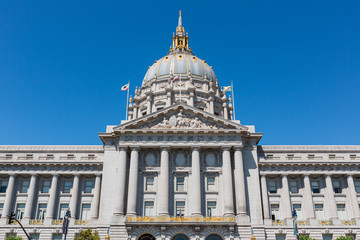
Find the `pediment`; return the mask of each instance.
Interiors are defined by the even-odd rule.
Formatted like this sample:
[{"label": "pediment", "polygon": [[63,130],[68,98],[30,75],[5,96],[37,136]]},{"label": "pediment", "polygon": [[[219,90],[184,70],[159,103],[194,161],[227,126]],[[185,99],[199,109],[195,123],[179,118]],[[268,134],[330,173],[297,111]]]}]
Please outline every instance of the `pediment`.
[{"label": "pediment", "polygon": [[228,129],[234,129],[243,130],[247,131],[248,128],[232,121],[228,120],[187,105],[180,103],[148,115],[137,119],[135,119],[114,128],[114,130],[129,129],[133,129],[166,130],[178,130],[182,129],[187,130],[205,130]]}]

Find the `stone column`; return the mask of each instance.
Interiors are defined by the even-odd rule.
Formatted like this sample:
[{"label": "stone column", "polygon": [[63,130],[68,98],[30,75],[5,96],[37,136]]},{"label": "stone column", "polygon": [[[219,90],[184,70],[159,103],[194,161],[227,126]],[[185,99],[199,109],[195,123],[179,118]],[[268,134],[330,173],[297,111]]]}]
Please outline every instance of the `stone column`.
[{"label": "stone column", "polygon": [[190,93],[189,94],[190,99],[189,100],[189,104],[190,106],[194,106],[194,99],[195,93],[194,95],[194,90],[191,91],[190,87],[189,89]]},{"label": "stone column", "polygon": [[212,114],[214,114],[214,96],[210,96],[208,100],[209,102],[209,112]]},{"label": "stone column", "polygon": [[119,158],[117,162],[116,163],[116,169],[117,169],[115,178],[116,180],[116,184],[115,182],[116,187],[114,190],[115,211],[114,214],[117,215],[124,215],[125,202],[126,174],[127,149],[126,147],[121,147],[120,149]]},{"label": "stone column", "polygon": [[132,147],[131,150],[130,164],[129,181],[128,195],[127,210],[127,214],[130,215],[136,215],[136,209],[137,195],[138,177],[138,173],[139,169],[138,168],[138,163],[139,147]]},{"label": "stone column", "polygon": [[34,202],[36,187],[36,182],[37,178],[36,174],[32,174],[31,177],[30,181],[30,185],[27,192],[27,199],[24,212],[24,220],[28,220],[31,219],[32,215],[32,209],[34,209]]},{"label": "stone column", "polygon": [[234,162],[235,167],[234,172],[235,184],[236,204],[237,208],[236,211],[238,215],[247,215],[246,204],[245,180],[244,170],[242,152],[242,148],[240,147],[234,147]]},{"label": "stone column", "polygon": [[80,184],[80,175],[75,173],[73,181],[73,186],[71,192],[70,206],[69,206],[71,214],[71,218],[72,218],[76,219],[77,217],[78,204],[78,200]]},{"label": "stone column", "polygon": [[223,114],[224,118],[228,120],[228,111],[227,104],[225,101],[223,104]]},{"label": "stone column", "polygon": [[268,193],[267,186],[266,175],[261,175],[261,188],[263,204],[263,209],[264,219],[270,219],[270,209],[269,204]]},{"label": "stone column", "polygon": [[189,190],[190,196],[190,205],[192,209],[191,214],[192,215],[201,215],[201,188],[200,167],[200,147],[196,146],[192,147],[192,169],[191,182],[191,186]]},{"label": "stone column", "polygon": [[101,174],[96,174],[95,182],[94,193],[94,194],[91,206],[91,219],[97,219],[99,215],[100,196],[101,190]]},{"label": "stone column", "polygon": [[282,194],[281,196],[282,204],[281,204],[283,216],[286,219],[292,219],[291,199],[290,196],[289,188],[287,175],[286,174],[282,176]]},{"label": "stone column", "polygon": [[134,103],[133,107],[134,105],[133,114],[133,119],[137,119],[138,117],[138,107],[136,103]]},{"label": "stone column", "polygon": [[348,196],[350,200],[352,208],[353,208],[352,210],[354,218],[358,219],[360,218],[360,214],[359,205],[357,199],[357,194],[355,188],[354,182],[353,175],[349,175],[347,176],[348,192]]},{"label": "stone column", "polygon": [[152,101],[151,96],[148,95],[147,98],[147,115],[150,114],[151,114],[152,110]]},{"label": "stone column", "polygon": [[230,148],[228,147],[223,147],[222,150],[222,156],[223,164],[222,168],[223,174],[224,192],[223,190],[224,196],[224,216],[233,215],[234,215],[234,210],[233,193],[232,174],[231,165]]},{"label": "stone column", "polygon": [[157,190],[159,202],[159,215],[169,215],[169,147],[161,147],[161,158],[160,173]]},{"label": "stone column", "polygon": [[302,203],[304,212],[304,218],[307,219],[315,219],[314,206],[313,201],[312,192],[309,175],[307,174],[305,175],[304,176],[304,190],[303,199]]},{"label": "stone column", "polygon": [[58,176],[58,174],[53,174],[50,191],[48,192],[50,193],[47,207],[46,214],[46,218],[48,221],[56,218],[54,214],[55,207],[57,195]]},{"label": "stone column", "polygon": [[3,210],[2,218],[7,218],[8,215],[9,217],[12,210],[13,198],[13,197],[15,189],[15,178],[16,178],[15,174],[10,174],[8,184],[6,191],[5,200]]},{"label": "stone column", "polygon": [[330,174],[326,174],[325,180],[326,182],[326,199],[329,207],[330,213],[330,219],[337,219],[337,208],[334,194],[332,182],[331,176]]},{"label": "stone column", "polygon": [[166,106],[167,107],[172,105],[172,92],[171,88],[166,88],[167,93]]}]

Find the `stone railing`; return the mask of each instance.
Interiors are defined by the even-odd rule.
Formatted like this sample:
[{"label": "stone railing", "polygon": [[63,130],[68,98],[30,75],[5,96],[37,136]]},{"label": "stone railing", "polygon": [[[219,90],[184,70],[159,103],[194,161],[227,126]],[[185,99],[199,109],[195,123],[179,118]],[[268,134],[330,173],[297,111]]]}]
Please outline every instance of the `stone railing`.
[{"label": "stone railing", "polygon": [[298,226],[300,226],[309,225],[309,221],[307,220],[297,220],[296,222]]},{"label": "stone railing", "polygon": [[183,216],[179,217],[173,216],[128,216],[125,218],[125,222],[129,223],[134,222],[139,222],[137,223],[145,222],[143,223],[150,222],[162,222],[166,223],[177,222],[190,222],[188,223],[196,222],[200,223],[202,222],[223,223],[235,223],[235,219],[233,216],[225,217],[215,217],[195,216]]},{"label": "stone railing", "polygon": [[333,225],[333,221],[331,220],[319,220],[319,224],[322,225]]},{"label": "stone railing", "polygon": [[75,220],[75,225],[87,225],[88,223],[88,221],[86,220]]},{"label": "stone railing", "polygon": [[63,220],[61,219],[56,219],[58,220],[55,219],[53,220],[52,221],[52,225],[62,225],[63,224]]},{"label": "stone railing", "polygon": [[286,220],[273,220],[272,223],[272,225],[277,226],[287,225]]},{"label": "stone railing", "polygon": [[354,225],[357,223],[353,220],[343,220],[341,221],[343,225]]},{"label": "stone railing", "polygon": [[42,219],[30,219],[29,224],[32,225],[40,225],[44,224],[44,220]]}]

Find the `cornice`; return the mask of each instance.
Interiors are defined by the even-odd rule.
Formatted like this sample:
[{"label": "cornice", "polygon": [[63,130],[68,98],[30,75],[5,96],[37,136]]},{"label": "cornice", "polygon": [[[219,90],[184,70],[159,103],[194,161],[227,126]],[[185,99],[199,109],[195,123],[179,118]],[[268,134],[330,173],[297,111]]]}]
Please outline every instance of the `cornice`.
[{"label": "cornice", "polygon": [[103,145],[0,145],[0,152],[42,152],[46,151],[47,152],[87,152],[98,153],[102,153],[104,152]]},{"label": "cornice", "polygon": [[324,152],[322,153],[331,152],[349,152],[360,151],[360,145],[259,145],[258,147],[265,152],[296,152]]}]

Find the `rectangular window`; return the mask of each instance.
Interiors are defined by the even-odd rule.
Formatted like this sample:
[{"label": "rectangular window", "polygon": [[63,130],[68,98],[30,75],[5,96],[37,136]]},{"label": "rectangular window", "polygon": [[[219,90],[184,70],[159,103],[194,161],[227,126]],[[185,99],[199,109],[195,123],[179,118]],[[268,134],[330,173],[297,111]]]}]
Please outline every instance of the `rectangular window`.
[{"label": "rectangular window", "polygon": [[40,238],[39,239],[39,234],[31,233],[30,236],[32,240],[39,240]]},{"label": "rectangular window", "polygon": [[286,239],[286,235],[284,234],[276,234],[276,240],[285,240]]},{"label": "rectangular window", "polygon": [[28,180],[22,180],[21,184],[20,193],[27,193],[30,183],[30,181]]},{"label": "rectangular window", "polygon": [[360,193],[360,180],[358,179],[357,178],[354,182],[356,192],[359,193]]},{"label": "rectangular window", "polygon": [[176,177],[176,191],[185,191],[184,177]]},{"label": "rectangular window", "polygon": [[215,177],[207,177],[207,191],[216,191],[215,182]]},{"label": "rectangular window", "polygon": [[144,208],[145,208],[144,215],[147,216],[154,216],[154,202],[152,201],[146,201],[144,205],[145,205]]},{"label": "rectangular window", "polygon": [[268,181],[268,189],[269,193],[276,193],[277,191],[276,182],[275,180],[272,180]]},{"label": "rectangular window", "polygon": [[345,209],[345,204],[337,204],[337,210],[338,218],[341,220],[347,220],[347,215]]},{"label": "rectangular window", "polygon": [[356,234],[347,234],[344,236],[351,238],[353,239],[351,240],[355,240],[356,238]]},{"label": "rectangular window", "polygon": [[154,177],[146,177],[145,182],[146,180],[145,185],[145,190],[148,191],[155,191],[154,182]]},{"label": "rectangular window", "polygon": [[332,185],[333,183],[333,189],[334,193],[341,193],[341,184],[339,180],[333,180]]},{"label": "rectangular window", "polygon": [[49,190],[51,186],[51,180],[45,179],[47,180],[43,180],[42,191],[40,192],[45,193],[49,193]]},{"label": "rectangular window", "polygon": [[0,193],[6,193],[8,182],[7,180],[1,180],[0,185]]},{"label": "rectangular window", "polygon": [[271,210],[271,214],[272,218],[273,221],[278,220],[280,220],[280,217],[279,204],[271,204],[270,206]]},{"label": "rectangular window", "polygon": [[90,214],[91,204],[82,204],[81,216],[81,220],[90,220],[90,216],[91,218]]},{"label": "rectangular window", "polygon": [[208,202],[207,203],[207,215],[208,217],[215,216],[217,215],[216,210],[216,202],[214,201],[210,201]]},{"label": "rectangular window", "polygon": [[289,183],[290,192],[293,193],[298,193],[298,187],[297,180],[290,180]]},{"label": "rectangular window", "polygon": [[62,240],[63,235],[61,234],[53,234],[52,237],[53,240]]},{"label": "rectangular window", "polygon": [[72,180],[68,179],[66,180],[64,180],[63,191],[63,193],[70,193],[70,191],[72,187]]},{"label": "rectangular window", "polygon": [[297,214],[297,219],[301,220],[303,219],[302,214],[301,204],[293,204],[293,210],[295,210]]},{"label": "rectangular window", "polygon": [[66,213],[69,208],[69,204],[60,204],[59,215],[58,214],[58,219],[62,220],[64,217]]},{"label": "rectangular window", "polygon": [[332,240],[332,234],[323,234],[322,237],[323,240]]},{"label": "rectangular window", "polygon": [[319,181],[313,180],[311,182],[311,188],[313,193],[320,193],[320,190]]},{"label": "rectangular window", "polygon": [[39,204],[38,209],[37,215],[37,219],[39,219],[44,220],[46,216],[46,212],[47,204]]},{"label": "rectangular window", "polygon": [[16,212],[16,218],[18,219],[22,219],[24,214],[25,206],[25,204],[19,203],[18,205],[17,203]]},{"label": "rectangular window", "polygon": [[183,201],[177,201],[176,204],[176,216],[184,216],[185,212],[185,202]]},{"label": "rectangular window", "polygon": [[4,204],[2,203],[0,203],[0,218],[1,218],[3,211]]},{"label": "rectangular window", "polygon": [[85,186],[84,193],[92,193],[92,189],[94,188],[94,181],[92,180],[86,180],[85,182]]},{"label": "rectangular window", "polygon": [[317,219],[320,220],[324,220],[325,217],[324,216],[323,204],[315,204],[315,214]]}]

